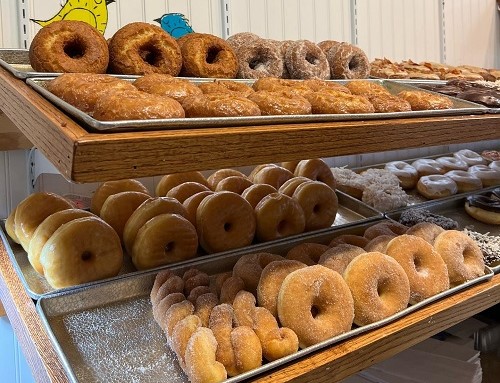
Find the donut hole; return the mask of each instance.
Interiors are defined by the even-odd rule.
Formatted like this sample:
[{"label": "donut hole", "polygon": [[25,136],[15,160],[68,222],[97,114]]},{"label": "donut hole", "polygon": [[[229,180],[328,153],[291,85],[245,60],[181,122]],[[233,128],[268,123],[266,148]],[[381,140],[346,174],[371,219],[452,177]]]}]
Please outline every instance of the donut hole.
[{"label": "donut hole", "polygon": [[357,69],[361,63],[360,57],[358,56],[353,56],[349,62],[348,65],[348,69],[352,71]]},{"label": "donut hole", "polygon": [[287,233],[288,227],[288,221],[284,220],[281,220],[277,225],[277,232],[282,235],[285,233]]},{"label": "donut hole", "polygon": [[305,60],[309,63],[313,65],[317,65],[319,61],[317,57],[317,56],[314,55],[310,53],[309,53],[307,54],[306,55]]},{"label": "donut hole", "polygon": [[93,253],[90,251],[84,251],[81,255],[81,260],[85,262],[90,261],[93,257]]},{"label": "donut hole", "polygon": [[227,232],[231,231],[233,225],[229,222],[225,222],[223,228],[225,232]]},{"label": "donut hole", "polygon": [[219,48],[215,47],[210,47],[207,52],[206,55],[206,61],[208,64],[212,64],[216,62],[218,57],[219,52],[221,51]]},{"label": "donut hole", "polygon": [[176,246],[175,247],[175,242],[173,241],[171,241],[167,243],[164,248],[165,252],[165,253],[169,253],[173,251],[174,251],[174,250]]},{"label": "donut hole", "polygon": [[312,210],[313,214],[319,214],[321,212],[322,208],[321,204],[315,204]]},{"label": "donut hole", "polygon": [[318,315],[320,311],[318,307],[314,305],[312,305],[311,308],[311,315],[314,319]]},{"label": "donut hole", "polygon": [[418,272],[422,272],[423,270],[423,264],[420,258],[421,257],[414,257],[413,264],[414,262],[415,270]]},{"label": "donut hole", "polygon": [[[377,293],[379,297],[382,297],[388,290],[389,283],[389,279],[387,279],[383,278],[378,281],[377,288]],[[390,292],[390,289],[389,290]]]},{"label": "donut hole", "polygon": [[161,59],[162,55],[160,50],[158,48],[151,44],[145,44],[140,47],[139,48],[138,52],[143,61],[150,65],[155,66],[159,66],[160,64]]},{"label": "donut hole", "polygon": [[265,64],[262,61],[260,57],[256,57],[249,61],[248,64],[251,70],[259,70],[265,68]]},{"label": "donut hole", "polygon": [[63,49],[65,54],[69,57],[73,59],[79,59],[84,56],[85,52],[85,50],[84,46],[81,41],[77,39],[69,41],[67,44],[65,44]]}]

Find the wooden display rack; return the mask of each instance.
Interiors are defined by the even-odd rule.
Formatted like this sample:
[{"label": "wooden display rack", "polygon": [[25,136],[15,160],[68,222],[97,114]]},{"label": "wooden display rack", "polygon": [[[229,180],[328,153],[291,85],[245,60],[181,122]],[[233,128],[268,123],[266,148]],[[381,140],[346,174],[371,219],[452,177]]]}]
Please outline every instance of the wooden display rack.
[{"label": "wooden display rack", "polygon": [[[79,182],[88,182],[159,175],[174,172],[211,169],[306,158],[323,157],[488,140],[500,139],[500,115],[484,115],[301,124],[139,132],[100,134],[88,132],[21,81],[0,68],[0,108],[16,126],[56,167],[67,179]],[[360,335],[315,353],[277,370],[266,373],[252,380],[260,382],[336,382],[358,371],[387,358],[500,302],[500,274],[490,280],[433,303],[386,326]],[[3,244],[0,244],[0,297],[37,382],[69,382],[68,377],[43,327],[32,300],[28,296],[10,260]]]}]

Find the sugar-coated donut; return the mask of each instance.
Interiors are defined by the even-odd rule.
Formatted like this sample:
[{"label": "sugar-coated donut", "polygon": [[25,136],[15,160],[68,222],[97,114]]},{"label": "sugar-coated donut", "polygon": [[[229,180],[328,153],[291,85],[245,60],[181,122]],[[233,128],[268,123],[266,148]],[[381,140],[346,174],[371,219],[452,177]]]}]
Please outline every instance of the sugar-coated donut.
[{"label": "sugar-coated donut", "polygon": [[366,183],[361,175],[357,173],[350,169],[344,168],[336,167],[331,169],[333,174],[336,181],[336,188],[343,192],[361,200],[364,191],[366,186]]},{"label": "sugar-coated donut", "polygon": [[237,78],[252,78],[257,79],[263,77],[280,77],[283,72],[284,63],[281,56],[281,52],[277,51],[275,45],[264,40],[260,39],[247,45],[243,45],[235,49],[236,54],[238,61],[238,69]]},{"label": "sugar-coated donut", "polygon": [[259,183],[268,184],[278,189],[287,181],[292,178],[293,178],[293,174],[291,172],[284,168],[274,164],[267,164],[263,166],[258,170],[250,175],[250,179],[255,183]]},{"label": "sugar-coated donut", "polygon": [[266,184],[253,184],[246,189],[241,193],[242,197],[248,201],[254,209],[258,203],[268,194],[276,193],[277,191],[273,186]]},{"label": "sugar-coated donut", "polygon": [[418,171],[411,165],[403,161],[391,161],[385,165],[384,169],[387,170],[398,177],[400,185],[403,189],[411,189],[415,187],[418,181]]},{"label": "sugar-coated donut", "polygon": [[247,97],[255,92],[249,85],[239,82],[228,80],[214,80],[216,81],[204,82],[198,85],[198,89],[202,91],[202,93],[227,93]]},{"label": "sugar-coated donut", "polygon": [[306,182],[310,181],[310,179],[306,177],[300,176],[294,176],[294,177],[288,180],[284,183],[282,184],[278,190],[281,193],[291,197],[295,191],[298,186],[303,183]]},{"label": "sugar-coated donut", "polygon": [[231,176],[223,179],[217,184],[215,191],[231,191],[241,195],[245,189],[249,188],[251,186],[255,184],[251,181],[245,176]]},{"label": "sugar-coated donut", "polygon": [[444,174],[446,176],[452,179],[457,185],[457,189],[458,193],[463,193],[471,191],[478,190],[482,188],[482,182],[480,178],[469,172],[464,170],[451,170]]},{"label": "sugar-coated donut", "polygon": [[93,281],[116,276],[122,267],[123,254],[119,237],[111,227],[101,219],[97,217],[84,217],[72,220],[60,226],[52,235],[45,244],[40,255],[40,260],[47,282],[54,288],[61,288]]},{"label": "sugar-coated donut", "polygon": [[377,252],[370,252],[355,257],[349,264],[345,270],[343,276],[352,294],[354,302],[354,323],[360,326],[367,325],[378,321],[388,317],[401,311],[407,307],[410,299],[410,286],[408,278],[404,270],[397,261],[387,255]]},{"label": "sugar-coated donut", "polygon": [[233,275],[230,275],[222,284],[219,296],[220,303],[227,303],[232,304],[237,294],[242,290],[246,289],[245,283],[241,277]]},{"label": "sugar-coated donut", "polygon": [[186,214],[185,216],[192,224],[196,226],[196,215],[197,209],[202,200],[207,196],[214,193],[213,191],[201,191],[187,198],[182,204],[186,210]]},{"label": "sugar-coated donut", "polygon": [[183,101],[182,105],[185,111],[187,117],[191,118],[208,117],[230,117],[253,116],[257,116],[262,115],[257,104],[245,97],[232,95],[227,93],[221,93],[219,94],[204,94],[186,97]]},{"label": "sugar-coated donut", "polygon": [[469,167],[468,171],[477,177],[481,179],[483,187],[487,187],[500,185],[500,172],[493,169],[486,165],[477,165]]},{"label": "sugar-coated donut", "polygon": [[251,243],[254,237],[256,229],[256,220],[253,208],[246,200],[239,195],[235,193],[227,191],[221,191],[208,196],[204,198],[198,207],[196,217],[196,226],[198,233],[200,245],[206,252],[211,253],[219,252],[247,246]]},{"label": "sugar-coated donut", "polygon": [[181,50],[175,39],[161,28],[154,25],[142,22],[134,22],[126,25],[119,29],[112,37],[109,43],[109,72],[117,74],[140,75],[151,73],[161,73],[176,76],[180,73],[182,62]]},{"label": "sugar-coated donut", "polygon": [[34,70],[40,72],[66,72],[89,73],[105,73],[108,66],[109,56],[107,42],[97,29],[82,21],[70,20],[62,20],[53,22],[39,30],[31,43],[29,51],[29,61]]},{"label": "sugar-coated donut", "polygon": [[194,95],[203,93],[200,88],[186,79],[174,78],[167,74],[151,73],[143,76],[135,80],[132,84],[139,90],[144,92],[172,98],[180,103],[188,96]]},{"label": "sugar-coated donut", "polygon": [[7,218],[5,222],[5,229],[8,235],[11,239],[13,241],[19,244],[20,242],[15,233],[15,214],[16,208],[14,208],[10,213]]},{"label": "sugar-coated donut", "polygon": [[408,227],[397,222],[393,221],[385,221],[378,223],[367,228],[364,233],[363,236],[369,240],[371,240],[376,237],[380,235],[400,235],[406,233]]},{"label": "sugar-coated donut", "polygon": [[166,196],[172,198],[176,199],[182,204],[186,199],[195,194],[204,191],[211,191],[206,185],[196,182],[192,181],[188,181],[180,184],[174,187],[167,192]]},{"label": "sugar-coated donut", "polygon": [[445,172],[443,168],[436,160],[430,159],[416,159],[411,165],[417,170],[419,178],[420,177],[428,175],[440,174],[444,174]]},{"label": "sugar-coated donut", "polygon": [[452,156],[446,156],[444,157],[440,157],[436,159],[436,162],[440,164],[446,173],[447,172],[453,170],[462,170],[464,171],[468,169],[468,164],[464,161],[456,157]]},{"label": "sugar-coated donut", "polygon": [[244,282],[245,290],[255,293],[263,270],[268,264],[274,261],[280,261],[284,259],[282,256],[276,254],[261,252],[263,253],[252,253],[241,256],[233,267],[233,276],[241,278]]},{"label": "sugar-coated donut", "polygon": [[439,254],[435,250],[431,244],[422,238],[412,235],[405,234],[396,237],[388,243],[385,253],[395,259],[403,268],[408,278],[410,286],[410,303],[414,304],[448,289],[450,287],[449,282],[447,266]]},{"label": "sugar-coated donut", "polygon": [[[340,244],[348,244],[363,248],[367,245],[370,240],[370,239],[364,236],[351,234],[343,234],[332,239],[329,244],[328,246],[330,247],[334,247]],[[375,235],[379,235],[378,233]]]},{"label": "sugar-coated donut", "polygon": [[318,263],[335,271],[342,275],[344,272],[348,264],[357,256],[366,252],[363,248],[354,245],[346,244],[340,244],[336,246],[329,249],[322,254],[318,262]]},{"label": "sugar-coated donut", "polygon": [[347,285],[339,273],[320,265],[315,265],[299,269],[287,275],[283,281],[279,292],[277,305],[279,319],[282,325],[292,329],[298,336],[300,347],[305,348],[350,330],[354,316],[354,305],[352,296]]},{"label": "sugar-coated donut", "polygon": [[138,231],[132,246],[131,256],[133,264],[137,269],[142,270],[160,266],[167,264],[187,260],[193,258],[196,254],[198,246],[198,239],[195,227],[185,218],[179,214],[163,214],[157,215],[146,222]]},{"label": "sugar-coated donut", "polygon": [[421,176],[417,184],[417,189],[420,194],[426,198],[431,199],[436,199],[450,196],[456,194],[458,190],[457,184],[450,178],[446,176],[437,174],[435,175]]},{"label": "sugar-coated donut", "polygon": [[369,241],[367,245],[364,248],[366,252],[375,252],[373,251],[380,252],[386,254],[386,252],[387,244],[396,236],[394,235],[381,235],[376,237]]},{"label": "sugar-coated donut", "polygon": [[317,243],[309,242],[305,242],[295,246],[288,251],[286,255],[286,259],[294,260],[299,261],[309,266],[313,265],[318,263],[320,258],[323,253],[329,249],[329,247],[325,245]]},{"label": "sugar-coated donut", "polygon": [[463,149],[454,153],[453,155],[463,161],[467,163],[467,165],[471,166],[476,165],[486,164],[487,161],[479,154],[469,149]]},{"label": "sugar-coated donut", "polygon": [[195,171],[190,172],[184,172],[167,174],[162,177],[156,186],[155,191],[155,196],[166,196],[169,190],[185,182],[196,182],[206,186],[208,186],[207,181],[201,172]]},{"label": "sugar-coated donut", "polygon": [[436,237],[444,231],[442,227],[434,223],[430,222],[419,222],[408,229],[405,234],[419,237],[423,239],[430,244],[433,245]]},{"label": "sugar-coated donut", "polygon": [[252,101],[258,105],[262,115],[307,115],[311,114],[311,105],[308,100],[301,96],[288,91],[278,92],[273,92],[264,90],[260,90],[249,95],[248,99]]},{"label": "sugar-coated donut", "polygon": [[220,303],[217,294],[211,292],[200,295],[196,300],[195,303],[195,308],[194,315],[199,317],[203,326],[209,326],[209,320],[210,314],[212,310],[216,305]]},{"label": "sugar-coated donut", "polygon": [[364,51],[353,45],[346,43],[340,43],[331,48],[326,54],[327,60],[329,64],[331,77],[333,79],[357,79],[368,78],[370,71],[370,63]]},{"label": "sugar-coated donut", "polygon": [[478,277],[484,275],[484,263],[483,254],[477,243],[464,232],[456,230],[447,230],[440,234],[435,240],[434,247],[447,265],[450,283],[451,286],[460,284]]},{"label": "sugar-coated donut", "polygon": [[327,164],[323,160],[319,158],[314,159],[302,160],[298,162],[294,170],[294,175],[308,178],[312,180],[322,182],[335,189],[336,183],[332,172]]},{"label": "sugar-coated donut", "polygon": [[325,54],[317,45],[310,41],[306,40],[299,40],[291,43],[288,47],[285,54],[285,64],[290,77],[294,79],[308,79],[312,78],[325,79],[330,79],[330,67]]},{"label": "sugar-coated donut", "polygon": [[172,349],[175,353],[177,357],[179,364],[184,371],[186,370],[185,355],[187,344],[190,338],[195,331],[202,326],[201,320],[196,314],[191,314],[180,320],[175,326],[173,330],[171,338],[170,345]]},{"label": "sugar-coated donut", "polygon": [[280,193],[273,193],[264,197],[255,207],[256,227],[256,236],[259,241],[266,241],[283,238],[289,236],[302,233],[305,228],[305,216],[301,206],[297,201],[290,197]]},{"label": "sugar-coated donut", "polygon": [[135,191],[144,193],[149,194],[149,191],[147,189],[140,181],[132,179],[123,179],[125,180],[107,181],[98,186],[94,193],[92,197],[90,211],[96,215],[100,215],[101,208],[104,203],[109,196],[120,192],[127,191]]},{"label": "sugar-coated donut", "polygon": [[49,216],[58,211],[73,208],[73,205],[66,199],[54,193],[38,192],[30,195],[18,204],[15,210],[14,222],[15,234],[20,243],[25,251],[28,251],[30,242],[35,231],[40,224]]},{"label": "sugar-coated donut", "polygon": [[216,188],[218,183],[225,178],[232,176],[235,176],[246,177],[245,174],[238,170],[229,168],[223,168],[225,169],[220,169],[211,174],[207,179],[208,186],[213,190],[217,189]]},{"label": "sugar-coated donut", "polygon": [[500,188],[496,188],[488,194],[482,195],[476,195],[467,197],[465,204],[465,210],[471,217],[487,224],[498,225],[500,224]]}]

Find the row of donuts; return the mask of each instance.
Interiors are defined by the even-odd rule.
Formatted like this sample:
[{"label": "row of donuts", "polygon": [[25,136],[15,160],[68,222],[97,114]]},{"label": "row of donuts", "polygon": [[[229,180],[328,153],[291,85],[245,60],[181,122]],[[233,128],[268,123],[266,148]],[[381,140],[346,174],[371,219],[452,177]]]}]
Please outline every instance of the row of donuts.
[{"label": "row of donuts", "polygon": [[[198,271],[189,270],[181,277],[168,270],[157,274],[151,293],[154,318],[166,334],[168,344],[175,352],[190,381],[202,382],[214,373],[218,378],[214,381],[220,381],[260,366],[263,360],[272,361],[351,330],[353,323],[360,326],[376,322],[449,288],[484,274],[482,255],[476,244],[463,232],[442,229],[436,225],[425,226],[420,224],[412,228],[392,222],[382,222],[367,229],[363,235],[342,235],[333,239],[329,245],[302,243],[289,250],[285,257],[270,253],[251,253],[239,258],[231,271],[211,277]],[[200,283],[188,283],[193,274]],[[467,252],[467,263],[463,260]]]}]

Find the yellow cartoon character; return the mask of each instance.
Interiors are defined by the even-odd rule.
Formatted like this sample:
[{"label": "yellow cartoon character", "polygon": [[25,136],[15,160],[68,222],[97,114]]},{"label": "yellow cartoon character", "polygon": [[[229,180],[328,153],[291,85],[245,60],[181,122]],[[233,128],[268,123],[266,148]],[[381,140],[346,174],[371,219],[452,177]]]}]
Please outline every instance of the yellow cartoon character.
[{"label": "yellow cartoon character", "polygon": [[86,22],[104,34],[108,20],[108,13],[107,6],[116,0],[67,0],[58,13],[48,20],[31,20],[43,27],[55,21],[66,20],[74,20]]}]

